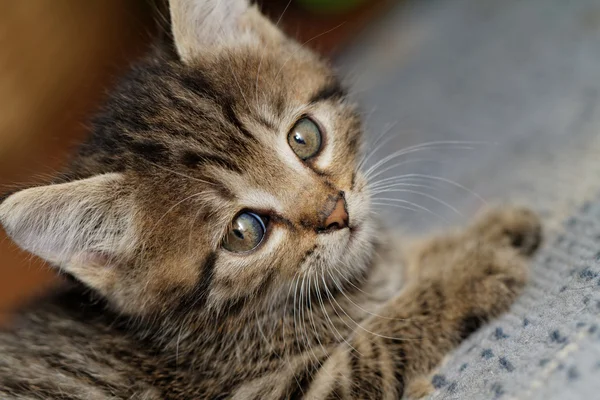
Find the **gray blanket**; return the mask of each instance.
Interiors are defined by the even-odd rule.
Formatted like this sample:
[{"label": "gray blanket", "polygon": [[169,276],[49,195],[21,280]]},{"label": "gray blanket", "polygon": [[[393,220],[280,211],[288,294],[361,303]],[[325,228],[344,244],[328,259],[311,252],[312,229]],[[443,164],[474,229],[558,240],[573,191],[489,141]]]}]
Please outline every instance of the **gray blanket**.
[{"label": "gray blanket", "polygon": [[412,232],[426,232],[465,222],[474,212],[490,203],[503,202],[526,204],[543,214],[546,226],[546,243],[534,262],[532,283],[512,311],[475,334],[450,356],[432,380],[437,389],[431,399],[600,399],[600,0],[458,0],[452,1],[432,0],[399,3],[354,47],[340,57],[337,64],[355,81],[356,96],[364,108],[371,139],[386,131],[387,140],[368,161],[371,166],[394,150],[409,149],[385,165],[398,165],[376,177],[403,176],[403,186],[395,186],[392,192],[377,195],[387,220]]}]

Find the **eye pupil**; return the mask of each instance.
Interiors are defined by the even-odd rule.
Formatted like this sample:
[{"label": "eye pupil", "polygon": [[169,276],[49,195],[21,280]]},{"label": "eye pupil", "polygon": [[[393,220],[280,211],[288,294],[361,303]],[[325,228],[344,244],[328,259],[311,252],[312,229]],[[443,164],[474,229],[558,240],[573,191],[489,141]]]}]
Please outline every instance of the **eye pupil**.
[{"label": "eye pupil", "polygon": [[306,144],[306,142],[297,132],[294,136],[294,140],[298,143],[304,145]]},{"label": "eye pupil", "polygon": [[234,229],[233,232],[233,234],[237,237],[242,240],[244,239],[244,236],[242,232],[238,229]]}]

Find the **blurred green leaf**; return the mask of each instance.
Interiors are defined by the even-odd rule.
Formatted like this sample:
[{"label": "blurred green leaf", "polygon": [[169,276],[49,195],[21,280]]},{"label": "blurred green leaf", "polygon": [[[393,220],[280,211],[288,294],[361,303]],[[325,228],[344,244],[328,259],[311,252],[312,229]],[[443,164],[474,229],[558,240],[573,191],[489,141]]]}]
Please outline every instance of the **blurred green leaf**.
[{"label": "blurred green leaf", "polygon": [[348,11],[354,8],[363,3],[366,0],[297,0],[298,3],[305,8],[313,12],[320,13],[340,13]]}]

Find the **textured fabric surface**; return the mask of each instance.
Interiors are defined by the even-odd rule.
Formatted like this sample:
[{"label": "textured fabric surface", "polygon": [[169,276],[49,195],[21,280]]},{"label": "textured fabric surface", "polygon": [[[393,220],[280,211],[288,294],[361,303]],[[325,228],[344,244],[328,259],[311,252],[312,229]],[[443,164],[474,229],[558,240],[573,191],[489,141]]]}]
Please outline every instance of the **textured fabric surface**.
[{"label": "textured fabric surface", "polygon": [[[546,230],[546,243],[534,261],[530,286],[511,311],[472,336],[446,360],[432,380],[437,389],[431,399],[600,399],[600,2],[596,0],[458,0],[450,2],[435,0],[400,4],[338,62],[355,82],[356,96],[365,109],[367,125],[373,139],[385,130],[388,141],[367,162],[372,166],[396,149],[405,152],[377,169],[397,165],[377,177],[403,176],[407,185],[390,188],[397,191],[376,195],[387,221],[411,232],[428,232],[464,222],[476,211],[490,203],[507,202],[526,204],[542,213]],[[424,143],[431,144],[420,148],[409,147]]]},{"label": "textured fabric surface", "polygon": [[477,399],[506,398],[529,399],[558,399],[597,398],[600,391],[600,270],[600,196],[586,203],[566,221],[564,228],[557,232],[537,258],[533,268],[533,279],[526,292],[509,313],[486,327],[464,343],[433,378],[434,385],[439,389],[432,399]]}]

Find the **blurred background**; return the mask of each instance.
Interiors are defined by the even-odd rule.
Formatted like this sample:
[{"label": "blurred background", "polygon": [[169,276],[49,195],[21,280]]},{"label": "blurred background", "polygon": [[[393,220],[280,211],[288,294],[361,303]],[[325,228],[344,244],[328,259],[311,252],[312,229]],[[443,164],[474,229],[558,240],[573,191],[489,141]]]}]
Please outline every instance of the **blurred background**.
[{"label": "blurred background", "polygon": [[[379,181],[376,206],[389,215],[386,220],[405,229],[424,231],[459,223],[487,203],[507,200],[534,203],[552,227],[596,189],[600,174],[598,133],[600,124],[600,2],[596,0],[449,0],[263,0],[258,3],[286,32],[330,58],[347,79],[365,117],[370,154],[367,165],[379,168],[371,174]],[[48,179],[63,165],[71,149],[85,136],[87,119],[125,68],[142,55],[159,29],[164,5],[158,0],[29,0],[1,2],[0,9],[0,192]],[[0,320],[7,317],[10,310],[54,283],[54,276],[40,261],[19,251],[1,232],[0,237]]]}]

